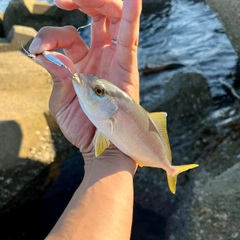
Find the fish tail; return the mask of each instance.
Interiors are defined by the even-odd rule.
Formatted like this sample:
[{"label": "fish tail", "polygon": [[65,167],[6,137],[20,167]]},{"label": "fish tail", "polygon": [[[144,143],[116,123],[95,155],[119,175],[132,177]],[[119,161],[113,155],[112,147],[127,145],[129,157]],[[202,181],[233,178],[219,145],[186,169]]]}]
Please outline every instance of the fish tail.
[{"label": "fish tail", "polygon": [[172,166],[173,170],[174,168],[174,172],[173,174],[169,174],[167,171],[167,177],[168,185],[170,190],[174,195],[176,192],[176,188],[177,178],[178,174],[179,174],[188,170],[191,169],[195,168],[199,166],[198,164],[187,164],[189,165],[176,166]]}]

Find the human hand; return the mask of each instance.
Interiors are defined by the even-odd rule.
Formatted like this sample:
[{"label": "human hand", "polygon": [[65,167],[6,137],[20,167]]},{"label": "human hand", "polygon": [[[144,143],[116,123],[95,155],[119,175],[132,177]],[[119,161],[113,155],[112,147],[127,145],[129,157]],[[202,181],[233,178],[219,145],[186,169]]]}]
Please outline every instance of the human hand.
[{"label": "human hand", "polygon": [[[38,33],[35,39],[36,41],[32,43],[29,49],[31,53],[41,53],[46,50],[59,49],[64,49],[66,56],[55,53],[73,72],[77,72],[92,74],[110,81],[119,87],[131,96],[135,101],[139,102],[139,78],[137,60],[137,49],[139,30],[139,18],[142,4],[140,0],[109,0],[55,0],[57,6],[68,10],[77,8],[89,15],[92,19],[91,45],[89,49],[77,32],[75,28],[68,26],[60,28],[52,27],[44,27]],[[39,54],[38,59],[40,64],[46,68],[53,77],[54,83],[49,105],[51,114],[55,117],[63,133],[70,142],[79,148],[81,152],[91,152],[93,147],[91,143],[95,132],[95,128],[81,109],[76,95],[70,80],[71,76],[65,69],[60,69],[47,61],[45,61],[43,56]],[[117,40],[117,44],[112,44],[112,39]]]}]

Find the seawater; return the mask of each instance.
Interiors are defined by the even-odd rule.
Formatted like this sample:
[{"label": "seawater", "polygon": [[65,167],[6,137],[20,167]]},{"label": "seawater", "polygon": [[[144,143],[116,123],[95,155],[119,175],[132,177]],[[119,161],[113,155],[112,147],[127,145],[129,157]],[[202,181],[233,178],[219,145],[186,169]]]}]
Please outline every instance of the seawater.
[{"label": "seawater", "polygon": [[[233,83],[235,70],[238,58],[227,36],[223,27],[220,23],[215,14],[204,1],[182,0],[166,0],[164,6],[157,11],[147,14],[141,15],[141,29],[139,43],[139,69],[144,68],[146,64],[154,66],[172,62],[183,64],[185,67],[179,70],[182,72],[196,72],[201,74],[206,78],[211,90],[212,95],[217,102],[221,103],[222,99],[228,99],[228,94],[222,85],[219,80],[223,80],[231,84]],[[159,98],[160,90],[163,82],[169,80],[176,71],[162,73],[152,75],[141,83],[142,102],[148,105],[152,103]]]}]

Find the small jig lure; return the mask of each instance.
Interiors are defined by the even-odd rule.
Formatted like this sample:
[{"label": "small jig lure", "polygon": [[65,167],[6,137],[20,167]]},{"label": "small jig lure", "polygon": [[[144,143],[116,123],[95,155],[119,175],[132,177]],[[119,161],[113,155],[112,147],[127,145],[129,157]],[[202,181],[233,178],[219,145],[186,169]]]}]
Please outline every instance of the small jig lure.
[{"label": "small jig lure", "polygon": [[[62,68],[65,68],[72,76],[72,77],[78,81],[80,81],[77,76],[77,74],[74,74],[63,62],[50,52],[49,51],[46,51],[42,52],[42,55],[52,63]],[[22,43],[22,48],[27,57],[28,57],[34,60],[35,59],[37,55],[29,53],[24,47]],[[91,23],[88,24],[84,26],[80,26],[77,30],[78,31],[81,29],[91,26]]]},{"label": "small jig lure", "polygon": [[[65,68],[72,76],[76,76],[75,75],[63,62],[50,52],[49,51],[46,51],[42,52],[42,55],[52,63],[62,68]],[[22,45],[22,48],[27,57],[28,57],[34,60],[36,57],[36,55],[29,53]]]},{"label": "small jig lure", "polygon": [[42,55],[46,58],[51,62],[56,65],[62,68],[64,68],[73,76],[75,76],[75,74],[59,59],[54,55],[48,51],[44,51],[43,53],[42,51]]}]

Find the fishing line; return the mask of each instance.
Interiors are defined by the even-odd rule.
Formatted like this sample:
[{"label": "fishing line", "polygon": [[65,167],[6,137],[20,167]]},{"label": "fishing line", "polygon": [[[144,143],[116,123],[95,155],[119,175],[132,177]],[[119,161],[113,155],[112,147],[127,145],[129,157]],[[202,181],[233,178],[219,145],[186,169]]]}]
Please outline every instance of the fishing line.
[{"label": "fishing line", "polygon": [[83,29],[87,27],[91,26],[91,23],[88,24],[83,26],[78,27],[77,30],[78,31],[81,29]]}]

